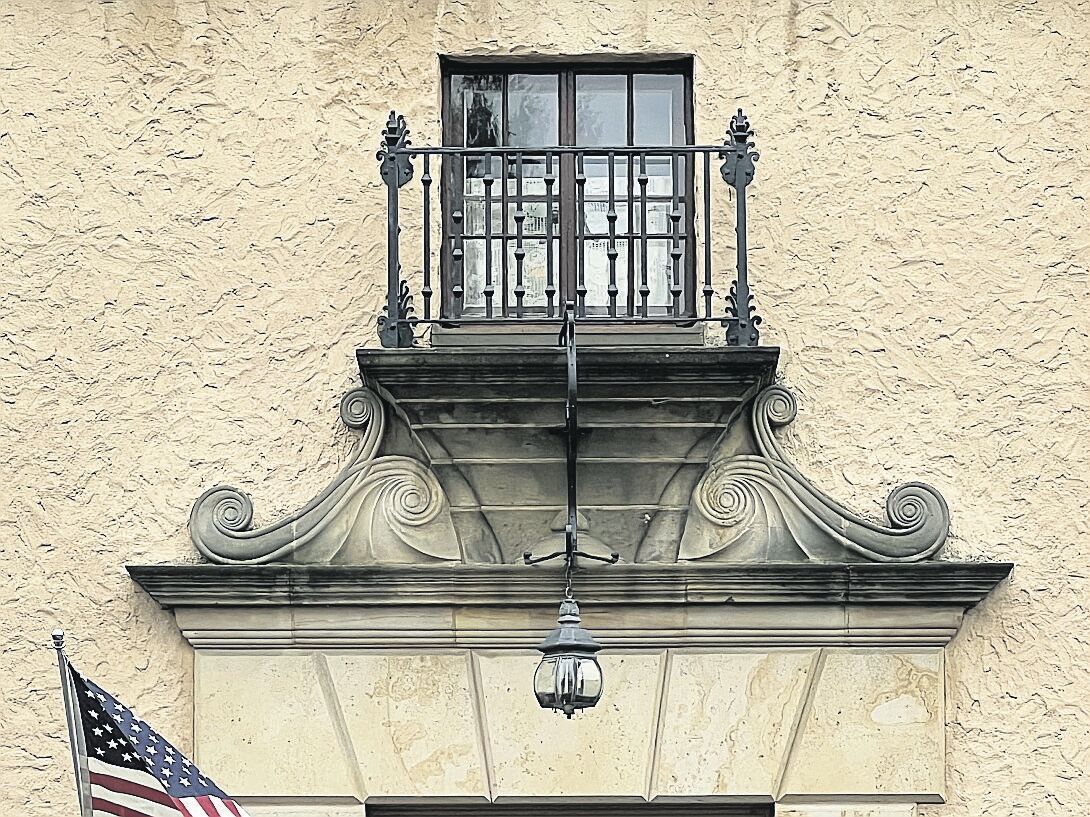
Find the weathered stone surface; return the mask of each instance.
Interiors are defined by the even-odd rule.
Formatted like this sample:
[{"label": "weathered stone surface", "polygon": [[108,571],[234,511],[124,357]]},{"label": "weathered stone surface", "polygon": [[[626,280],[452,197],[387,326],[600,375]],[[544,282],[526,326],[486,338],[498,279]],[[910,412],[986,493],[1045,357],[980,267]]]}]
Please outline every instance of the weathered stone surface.
[{"label": "weathered stone surface", "polygon": [[495,797],[559,796],[580,797],[646,797],[655,736],[654,732],[664,656],[660,654],[606,654],[601,657],[606,690],[602,701],[592,710],[569,721],[559,714],[540,709],[532,693],[532,677],[540,655],[528,654],[478,655],[484,712],[488,734]]},{"label": "weathered stone surface", "polygon": [[807,682],[815,666],[816,650],[777,653],[681,654],[671,655],[660,745],[657,751],[658,764],[653,789],[655,795],[703,796],[710,795],[768,795],[776,793],[784,764],[806,696]]},{"label": "weathered stone surface", "polygon": [[314,807],[379,798],[449,797],[479,801],[528,797],[559,797],[687,800],[732,797],[791,803],[883,800],[902,804],[941,797],[943,755],[940,651],[815,649],[767,651],[710,649],[603,653],[606,693],[598,706],[569,721],[537,706],[530,683],[539,655],[522,650],[426,651],[347,653],[338,650],[270,651],[258,655],[216,650],[197,652],[197,745],[201,764],[235,791],[285,805]]},{"label": "weathered stone surface", "polygon": [[909,796],[921,802],[945,797],[945,766],[943,653],[939,650],[920,652],[853,651],[829,649],[819,656],[805,708],[787,763],[780,793],[789,797],[858,794]]},{"label": "weathered stone surface", "polygon": [[341,713],[323,676],[322,657],[308,654],[253,655],[247,654],[196,654],[195,671],[197,682],[196,707],[194,711],[196,762],[225,789],[238,795],[311,796],[317,791],[326,796],[360,796],[341,723]]},{"label": "weathered stone surface", "polygon": [[844,805],[830,804],[809,805],[792,803],[778,806],[776,810],[777,817],[917,817],[917,804],[893,803],[869,804],[864,803]]},{"label": "weathered stone surface", "polygon": [[421,655],[331,655],[326,658],[359,768],[362,785],[368,796],[455,796],[488,798],[483,748],[471,689],[468,657],[462,653]]}]

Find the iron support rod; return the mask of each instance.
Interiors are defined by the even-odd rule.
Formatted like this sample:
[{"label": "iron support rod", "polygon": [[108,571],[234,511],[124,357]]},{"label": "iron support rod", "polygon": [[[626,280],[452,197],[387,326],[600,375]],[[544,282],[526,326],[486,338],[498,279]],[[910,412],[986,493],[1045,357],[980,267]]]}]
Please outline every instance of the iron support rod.
[{"label": "iron support rod", "polygon": [[540,557],[534,557],[531,551],[523,552],[524,564],[532,565],[563,556],[565,561],[567,582],[570,591],[571,573],[578,557],[615,564],[619,559],[619,554],[613,553],[608,557],[583,552],[578,549],[578,506],[577,483],[578,441],[578,387],[575,302],[568,300],[563,304],[562,325],[558,342],[566,351],[567,394],[565,406],[567,485],[567,519],[565,527],[565,549]]},{"label": "iron support rod", "polygon": [[572,567],[578,547],[577,470],[578,448],[578,391],[577,358],[575,323],[575,308],[573,302],[569,301],[564,306],[564,321],[561,338],[566,348],[567,384],[567,397],[565,409],[567,440],[567,504],[566,547],[568,566]]}]

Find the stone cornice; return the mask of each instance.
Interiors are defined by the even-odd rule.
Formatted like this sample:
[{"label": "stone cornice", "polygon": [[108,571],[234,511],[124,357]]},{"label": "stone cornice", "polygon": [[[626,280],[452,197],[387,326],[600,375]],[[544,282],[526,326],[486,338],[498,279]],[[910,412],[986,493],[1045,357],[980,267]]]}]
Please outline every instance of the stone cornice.
[{"label": "stone cornice", "polygon": [[[837,564],[803,563],[721,564],[641,564],[594,568],[576,575],[578,597],[593,605],[838,604],[952,606],[967,609],[982,600],[1014,567],[1009,563],[939,561],[913,564],[865,563]],[[254,566],[193,565],[127,565],[130,576],[164,607],[345,605],[356,606],[414,605],[502,606],[555,606],[560,582],[554,571],[514,565],[360,566],[271,564]]]},{"label": "stone cornice", "polygon": [[[732,564],[626,564],[590,569],[577,575],[576,586],[586,619],[598,640],[612,649],[765,649],[776,647],[942,648],[957,633],[965,610],[981,600],[1012,569],[1009,564],[935,562],[909,565],[790,563]],[[180,565],[128,567],[131,576],[165,607],[172,608],[183,636],[197,649],[527,650],[552,628],[562,583],[558,571],[514,565],[370,566],[312,566],[279,564],[260,566]]]}]

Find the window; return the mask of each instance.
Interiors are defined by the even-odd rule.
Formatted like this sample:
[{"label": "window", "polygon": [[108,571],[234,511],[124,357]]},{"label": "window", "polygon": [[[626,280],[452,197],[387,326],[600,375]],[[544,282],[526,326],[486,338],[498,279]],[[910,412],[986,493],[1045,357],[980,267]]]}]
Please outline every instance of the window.
[{"label": "window", "polygon": [[[456,317],[555,314],[556,303],[575,299],[583,315],[666,315],[679,295],[682,315],[693,310],[693,221],[689,203],[693,196],[691,156],[660,149],[692,144],[691,60],[626,64],[479,64],[444,62],[444,146],[471,149],[444,165],[444,229],[462,248],[460,269],[457,258],[444,258],[444,315]],[[503,148],[542,148],[568,145],[582,150],[503,152]],[[640,146],[660,150],[641,154]]]},{"label": "window", "polygon": [[369,803],[366,808],[368,817],[570,817],[574,814],[580,817],[773,817],[774,811],[771,804],[707,803],[681,803],[665,804],[640,802],[622,803],[594,803],[582,798],[577,801],[565,802],[526,802],[514,804],[483,803],[479,804],[451,804],[438,799],[432,803]]}]

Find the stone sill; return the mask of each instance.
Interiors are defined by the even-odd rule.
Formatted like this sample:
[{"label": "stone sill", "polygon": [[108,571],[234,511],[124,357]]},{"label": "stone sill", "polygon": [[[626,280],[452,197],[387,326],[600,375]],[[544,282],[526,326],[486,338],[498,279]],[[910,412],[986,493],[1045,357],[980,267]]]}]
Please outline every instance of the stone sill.
[{"label": "stone sill", "polygon": [[[1012,571],[1012,562],[933,562],[906,564],[874,563],[833,564],[805,563],[719,564],[626,564],[596,567],[576,573],[577,596],[593,606],[778,604],[957,606],[964,610],[976,605]],[[419,605],[513,607],[554,607],[559,599],[560,574],[553,569],[517,565],[305,565],[273,564],[246,566],[204,565],[129,565],[129,575],[163,607],[343,605],[354,606]]]},{"label": "stone sill", "polygon": [[[378,386],[400,401],[500,397],[562,398],[566,390],[566,359],[564,350],[557,347],[494,347],[395,349],[357,349],[357,360],[365,386]],[[740,397],[753,387],[764,387],[773,381],[779,356],[778,347],[662,347],[645,345],[579,348],[580,397],[678,399]]]}]

